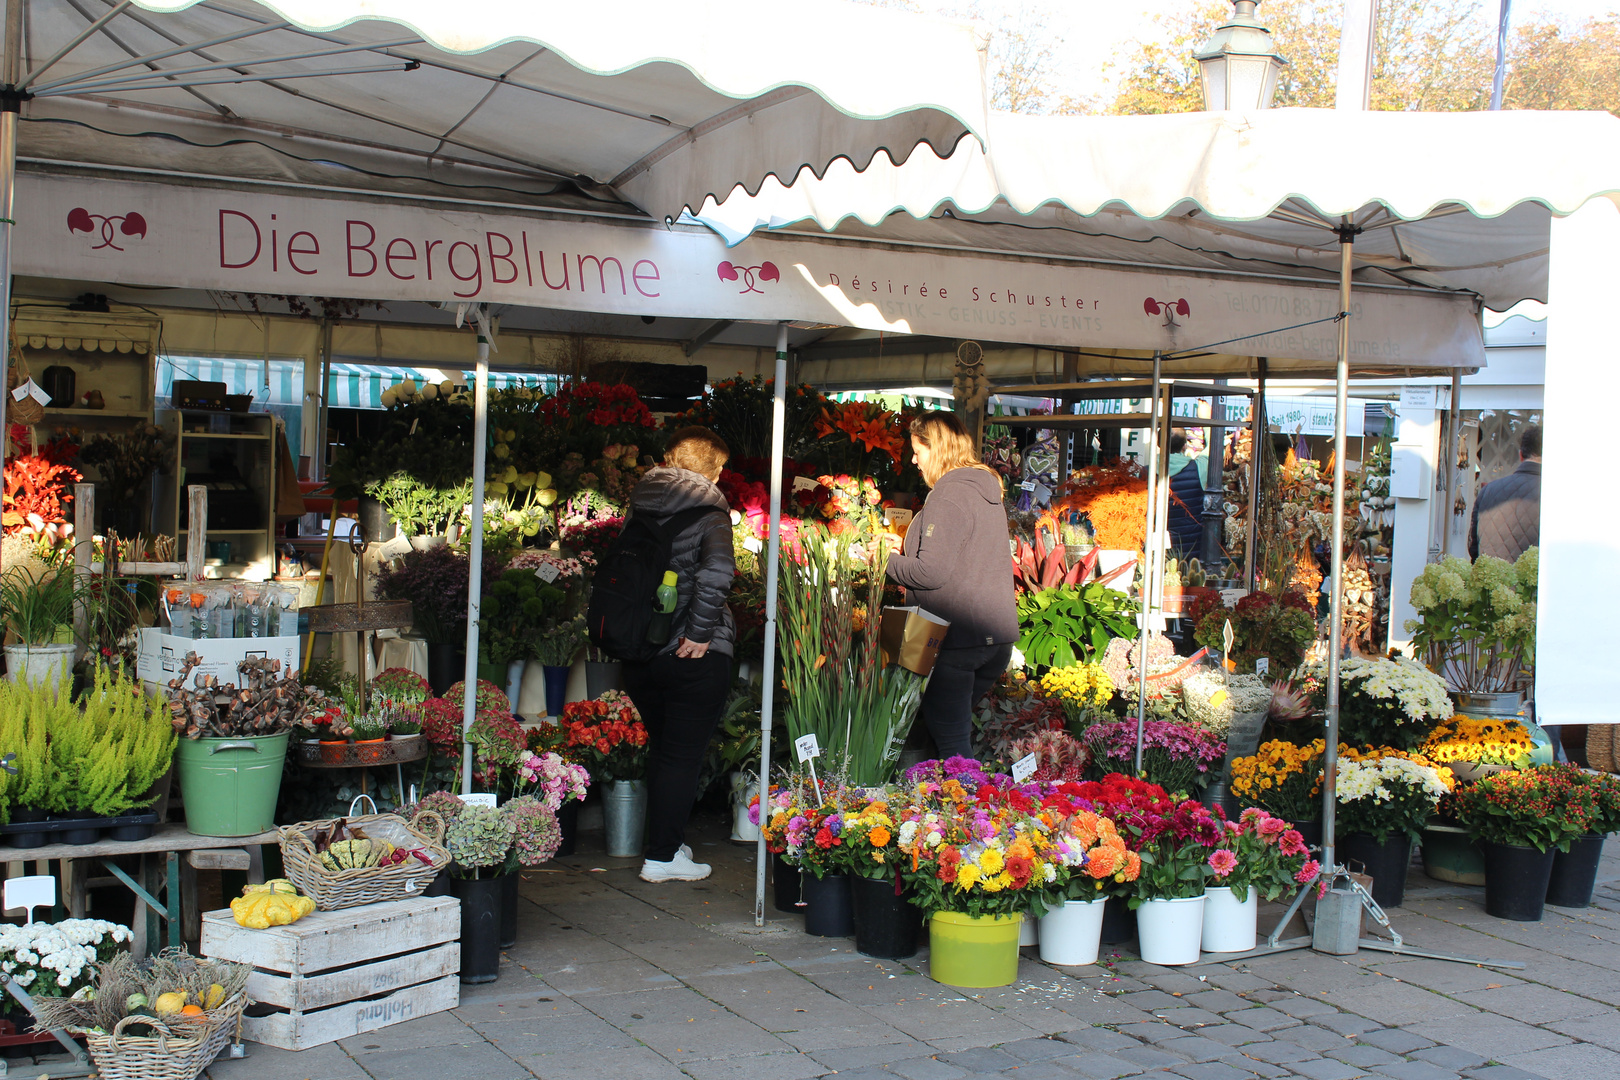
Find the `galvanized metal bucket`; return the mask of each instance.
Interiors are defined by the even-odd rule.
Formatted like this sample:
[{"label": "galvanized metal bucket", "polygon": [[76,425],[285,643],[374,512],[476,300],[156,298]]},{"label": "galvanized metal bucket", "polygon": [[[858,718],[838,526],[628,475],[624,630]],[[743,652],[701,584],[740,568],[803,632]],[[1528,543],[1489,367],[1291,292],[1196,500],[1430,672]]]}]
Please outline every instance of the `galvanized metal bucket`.
[{"label": "galvanized metal bucket", "polygon": [[615,857],[636,857],[643,854],[647,808],[647,787],[645,781],[614,781],[607,784],[602,790],[606,854]]}]

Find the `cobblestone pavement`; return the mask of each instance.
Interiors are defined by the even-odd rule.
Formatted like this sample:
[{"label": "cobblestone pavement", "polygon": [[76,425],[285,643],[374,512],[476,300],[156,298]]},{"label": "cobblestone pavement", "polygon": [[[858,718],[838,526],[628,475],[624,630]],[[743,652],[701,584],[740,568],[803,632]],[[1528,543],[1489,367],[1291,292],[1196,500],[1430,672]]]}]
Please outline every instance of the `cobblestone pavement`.
[{"label": "cobblestone pavement", "polygon": [[[852,940],[807,937],[798,917],[772,912],[764,929],[752,925],[753,850],[726,843],[718,817],[701,819],[694,845],[718,870],[708,883],[653,886],[637,880],[635,862],[602,857],[598,836],[584,835],[581,854],[526,876],[519,945],[505,953],[498,983],[463,989],[460,1008],[296,1054],[250,1044],[248,1060],[216,1062],[211,1080],[668,1080],[796,1080],[835,1075],[841,1080],[1102,1080],[1131,1076],[1212,1080],[1282,1077],[1393,1080],[1620,1080],[1620,858],[1605,858],[1596,904],[1585,911],[1550,909],[1541,924],[1508,923],[1484,915],[1481,890],[1433,881],[1413,867],[1405,906],[1390,913],[1409,946],[1527,964],[1519,972],[1370,951],[1341,958],[1305,951],[1183,970],[1143,964],[1125,947],[1104,950],[1103,967],[1049,968],[1025,948],[1017,985],[998,990],[958,991],[928,979],[927,951],[905,962],[875,961],[854,952]],[[1262,933],[1276,920],[1262,911]]]}]

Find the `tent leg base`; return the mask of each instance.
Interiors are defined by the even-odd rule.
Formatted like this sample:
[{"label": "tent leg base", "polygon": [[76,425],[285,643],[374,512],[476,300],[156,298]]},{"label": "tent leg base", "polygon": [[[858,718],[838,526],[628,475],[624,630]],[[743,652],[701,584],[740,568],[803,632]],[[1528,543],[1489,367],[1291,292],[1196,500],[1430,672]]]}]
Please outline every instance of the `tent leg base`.
[{"label": "tent leg base", "polygon": [[1199,960],[1188,968],[1278,955],[1288,952],[1311,948],[1312,942],[1311,936],[1303,936],[1280,941],[1275,944],[1268,943],[1247,951],[1228,953],[1202,953]]},{"label": "tent leg base", "polygon": [[1504,961],[1473,957],[1419,948],[1402,943],[1397,943],[1376,938],[1364,937],[1359,940],[1359,948],[1386,952],[1420,958],[1435,959],[1512,970],[1525,970],[1526,964],[1519,962]]}]

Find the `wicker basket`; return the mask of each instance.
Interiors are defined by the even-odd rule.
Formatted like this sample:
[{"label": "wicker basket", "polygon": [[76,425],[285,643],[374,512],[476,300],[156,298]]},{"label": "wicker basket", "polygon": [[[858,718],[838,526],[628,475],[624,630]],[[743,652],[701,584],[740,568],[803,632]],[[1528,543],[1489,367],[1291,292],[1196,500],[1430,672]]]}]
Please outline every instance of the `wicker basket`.
[{"label": "wicker basket", "polygon": [[1613,726],[1606,724],[1591,724],[1587,728],[1586,751],[1589,768],[1604,772],[1612,773],[1620,771],[1620,764],[1616,760],[1614,751],[1615,743]]},{"label": "wicker basket", "polygon": [[315,850],[312,837],[316,831],[332,826],[339,818],[308,822],[279,828],[280,846],[286,876],[307,896],[315,900],[319,910],[331,910],[420,896],[452,859],[443,844],[445,822],[434,812],[424,811],[416,816],[414,825],[396,814],[364,815],[345,819],[351,827],[361,828],[371,838],[393,843],[396,847],[421,848],[431,861],[428,865],[413,857],[393,867],[373,867],[335,871],[325,868]]},{"label": "wicker basket", "polygon": [[[210,1012],[205,1019],[182,1023],[135,1015],[121,1019],[110,1034],[90,1034],[86,1036],[89,1050],[102,1080],[195,1080],[237,1034],[245,1001],[239,994],[231,1003]],[[145,1023],[158,1033],[151,1036],[124,1035],[125,1026]]]}]

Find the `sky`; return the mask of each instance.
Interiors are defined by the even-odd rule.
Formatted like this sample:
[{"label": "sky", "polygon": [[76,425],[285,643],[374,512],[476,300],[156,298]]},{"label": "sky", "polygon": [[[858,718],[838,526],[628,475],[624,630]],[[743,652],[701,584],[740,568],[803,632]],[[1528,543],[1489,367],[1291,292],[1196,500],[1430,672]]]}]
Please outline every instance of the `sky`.
[{"label": "sky", "polygon": [[[1102,73],[1104,62],[1129,50],[1135,42],[1158,33],[1152,17],[1155,13],[1174,10],[1183,5],[1172,0],[979,0],[986,13],[1000,9],[1018,9],[1032,4],[1048,12],[1053,29],[1064,39],[1066,61],[1061,72],[1060,91],[1076,98],[1092,97],[1106,89]],[[1541,15],[1576,23],[1620,11],[1620,0],[1513,0],[1513,19]],[[1481,0],[1480,21],[1494,29],[1499,0]],[[960,0],[918,0],[918,6],[929,11],[962,7]],[[1259,14],[1264,21],[1265,7],[1262,1]]]}]

